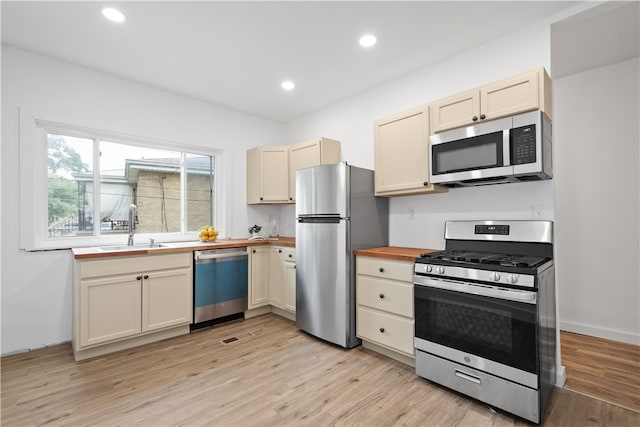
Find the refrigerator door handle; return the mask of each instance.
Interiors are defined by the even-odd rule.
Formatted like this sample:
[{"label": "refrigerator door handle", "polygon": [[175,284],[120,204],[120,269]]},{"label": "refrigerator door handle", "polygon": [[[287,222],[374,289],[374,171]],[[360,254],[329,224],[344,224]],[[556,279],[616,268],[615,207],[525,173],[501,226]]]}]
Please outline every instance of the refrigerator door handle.
[{"label": "refrigerator door handle", "polygon": [[314,216],[308,215],[300,215],[297,220],[298,223],[323,223],[325,224],[338,223],[346,218],[339,217],[341,215],[337,214],[335,215],[312,215]]}]

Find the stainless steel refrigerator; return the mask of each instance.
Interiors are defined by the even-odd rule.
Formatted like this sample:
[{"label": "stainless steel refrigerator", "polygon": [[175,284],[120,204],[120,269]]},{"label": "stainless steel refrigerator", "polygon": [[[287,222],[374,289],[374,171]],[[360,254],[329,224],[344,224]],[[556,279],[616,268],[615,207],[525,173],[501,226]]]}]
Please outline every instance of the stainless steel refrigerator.
[{"label": "stainless steel refrigerator", "polygon": [[388,245],[388,199],[374,197],[374,171],[355,167],[342,163],[323,165],[296,171],[296,323],[299,328],[313,335],[346,348],[356,347],[361,341],[356,337],[355,292],[355,261],[354,250]]}]

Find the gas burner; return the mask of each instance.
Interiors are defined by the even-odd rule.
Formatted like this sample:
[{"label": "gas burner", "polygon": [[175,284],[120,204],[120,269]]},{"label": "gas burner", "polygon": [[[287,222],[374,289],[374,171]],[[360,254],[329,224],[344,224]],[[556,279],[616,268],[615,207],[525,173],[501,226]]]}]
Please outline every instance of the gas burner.
[{"label": "gas burner", "polygon": [[478,251],[456,250],[446,250],[437,252],[420,254],[423,260],[439,260],[462,264],[469,264],[498,265],[508,267],[518,267],[531,268],[543,264],[547,259],[543,257],[535,257],[513,254],[504,254]]}]

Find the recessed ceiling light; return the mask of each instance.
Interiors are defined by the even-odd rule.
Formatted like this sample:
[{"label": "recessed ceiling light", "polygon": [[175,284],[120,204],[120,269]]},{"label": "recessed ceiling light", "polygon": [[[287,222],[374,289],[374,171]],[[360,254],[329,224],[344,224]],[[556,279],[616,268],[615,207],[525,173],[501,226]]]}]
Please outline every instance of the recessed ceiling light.
[{"label": "recessed ceiling light", "polygon": [[372,34],[367,34],[362,36],[359,40],[359,44],[363,47],[371,47],[376,44],[377,40],[376,36]]},{"label": "recessed ceiling light", "polygon": [[295,88],[295,84],[291,81],[287,80],[281,83],[281,87],[285,90],[290,91],[294,89]]},{"label": "recessed ceiling light", "polygon": [[102,9],[102,14],[108,19],[114,22],[116,22],[120,23],[125,21],[126,19],[125,15],[120,11],[116,9],[107,7],[106,7]]}]

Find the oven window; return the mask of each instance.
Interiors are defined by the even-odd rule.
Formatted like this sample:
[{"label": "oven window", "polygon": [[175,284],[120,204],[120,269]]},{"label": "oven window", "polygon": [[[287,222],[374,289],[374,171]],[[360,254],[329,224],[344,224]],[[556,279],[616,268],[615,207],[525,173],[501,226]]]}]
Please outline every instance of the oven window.
[{"label": "oven window", "polygon": [[503,131],[493,133],[435,145],[432,146],[433,164],[433,175],[504,166],[503,165],[503,152],[502,148],[503,140]]},{"label": "oven window", "polygon": [[429,323],[437,326],[442,334],[450,336],[455,334],[460,339],[469,342],[475,342],[482,347],[492,347],[499,351],[506,352],[512,351],[513,343],[511,332],[511,315],[508,310],[491,308],[460,302],[448,301],[444,299],[434,298],[432,308],[428,314],[430,316]]},{"label": "oven window", "polygon": [[520,303],[493,298],[431,288],[417,285],[414,290],[415,300],[415,331],[416,337],[529,372],[537,373],[536,305],[532,304]]}]

